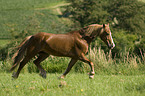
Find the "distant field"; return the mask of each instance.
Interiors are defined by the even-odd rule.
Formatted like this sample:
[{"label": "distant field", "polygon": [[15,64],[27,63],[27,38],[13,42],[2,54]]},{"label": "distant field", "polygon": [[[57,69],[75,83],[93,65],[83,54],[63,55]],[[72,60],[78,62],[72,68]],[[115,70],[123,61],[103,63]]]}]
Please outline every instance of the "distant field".
[{"label": "distant field", "polygon": [[62,30],[62,32],[65,25],[63,21],[64,20],[59,19],[58,15],[59,15],[58,9],[56,9],[60,7],[55,5],[65,4],[64,0],[15,0],[15,2],[11,0],[2,0],[0,4],[0,38],[10,38],[13,33],[16,33],[21,32],[30,26],[30,23],[33,30],[34,29],[38,29],[37,26],[39,26],[40,31],[51,32],[56,33],[60,31],[58,30]]},{"label": "distant field", "polygon": [[138,0],[141,1],[145,2],[145,0]]},{"label": "distant field", "polygon": [[38,74],[34,73],[30,74],[26,73],[27,74],[20,74],[20,77],[17,79],[12,81],[11,74],[7,73],[0,73],[0,78],[1,76],[0,83],[0,96],[46,96],[145,96],[145,77],[144,75],[130,76],[114,76],[116,75],[105,76],[95,75],[95,78],[93,79],[89,79],[87,74],[82,74],[70,73],[66,78],[62,80],[58,80],[57,77],[61,75],[59,74],[47,74],[48,77],[45,79],[41,78]]},{"label": "distant field", "polygon": [[71,24],[70,21],[68,21],[66,22],[63,18],[59,18],[59,16],[61,12],[60,6],[66,5],[65,4],[64,0],[13,0],[1,0],[0,7],[0,45],[1,43],[0,47],[8,43],[6,42],[6,38],[12,38],[14,34],[17,34],[24,31],[25,29],[28,33],[31,32],[31,33],[33,32],[34,34],[40,32],[59,33],[65,33],[65,29],[68,29],[68,25]]}]

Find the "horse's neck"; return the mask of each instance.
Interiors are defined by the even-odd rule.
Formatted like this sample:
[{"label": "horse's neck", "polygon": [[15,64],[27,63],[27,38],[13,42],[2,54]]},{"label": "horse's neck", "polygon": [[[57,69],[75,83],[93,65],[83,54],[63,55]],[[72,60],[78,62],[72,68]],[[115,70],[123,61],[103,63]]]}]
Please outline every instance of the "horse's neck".
[{"label": "horse's neck", "polygon": [[98,27],[96,30],[96,32],[92,33],[92,37],[95,38],[98,36],[100,36],[100,35],[102,31],[102,27]]},{"label": "horse's neck", "polygon": [[87,36],[83,37],[83,39],[87,41],[88,45],[89,44],[94,40],[94,38]]},{"label": "horse's neck", "polygon": [[[94,28],[94,31],[92,31],[92,33],[89,36],[86,36],[84,32],[86,32],[82,29],[77,31],[72,31],[66,34],[71,34],[78,37],[81,38],[87,41],[88,44],[90,44],[98,36],[99,36],[102,29],[102,26],[101,25],[95,28]],[[96,31],[95,31],[96,30]]]},{"label": "horse's neck", "polygon": [[[89,36],[82,35],[82,38],[86,40],[88,43],[89,44],[97,37],[100,35],[102,28],[103,27],[98,26],[100,27],[95,28],[95,30],[91,32],[93,33],[89,34],[91,35]],[[80,29],[80,31],[81,31],[81,30]]]}]

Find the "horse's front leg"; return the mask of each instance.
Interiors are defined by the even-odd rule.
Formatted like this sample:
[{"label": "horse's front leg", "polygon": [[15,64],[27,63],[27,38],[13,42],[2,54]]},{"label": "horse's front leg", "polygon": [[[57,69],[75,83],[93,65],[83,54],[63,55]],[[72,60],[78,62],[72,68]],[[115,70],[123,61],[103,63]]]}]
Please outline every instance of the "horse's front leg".
[{"label": "horse's front leg", "polygon": [[92,63],[89,59],[88,60],[82,52],[82,55],[80,59],[82,61],[89,64],[89,65],[91,69],[89,74],[89,78],[92,79],[93,79],[95,74],[94,70],[94,66],[93,61]]},{"label": "horse's front leg", "polygon": [[72,58],[67,68],[63,74],[59,77],[60,79],[65,77],[69,72],[74,65],[77,61],[77,59],[74,59]]}]

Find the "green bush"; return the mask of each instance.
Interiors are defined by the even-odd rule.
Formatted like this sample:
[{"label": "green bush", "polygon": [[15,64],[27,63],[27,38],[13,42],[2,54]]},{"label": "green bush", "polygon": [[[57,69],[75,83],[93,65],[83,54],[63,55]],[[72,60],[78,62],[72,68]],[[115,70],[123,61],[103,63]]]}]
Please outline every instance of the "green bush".
[{"label": "green bush", "polygon": [[110,15],[111,13],[111,18],[112,18],[116,17],[119,23],[119,24],[118,28],[125,29],[125,30],[129,30],[131,34],[132,33],[140,35],[139,34],[141,35],[144,29],[145,29],[144,25],[145,25],[144,21],[145,19],[145,3],[141,2],[138,0],[111,0],[108,2],[112,2],[113,3],[108,3],[107,7],[106,11],[107,10]]},{"label": "green bush", "polygon": [[[42,62],[41,63],[42,67],[47,71],[45,72],[52,73],[57,73],[55,72],[60,73],[64,72],[67,67],[70,60],[69,58],[55,57],[51,56],[49,57],[45,60]],[[31,73],[34,72],[39,72],[39,71],[35,64],[33,64],[33,60],[35,59],[31,60],[31,62],[29,62],[26,68],[29,70],[27,71]]]},{"label": "green bush", "polygon": [[70,18],[72,18],[72,20],[78,21],[80,23],[81,27],[84,27],[84,25],[88,25],[94,23],[105,23],[109,20],[107,20],[110,14],[108,14],[107,10],[103,10],[103,6],[102,6],[104,2],[101,1],[103,0],[96,0],[98,1],[94,0],[67,0],[71,3],[70,5],[66,7],[66,12],[65,10],[64,14],[70,14]]}]

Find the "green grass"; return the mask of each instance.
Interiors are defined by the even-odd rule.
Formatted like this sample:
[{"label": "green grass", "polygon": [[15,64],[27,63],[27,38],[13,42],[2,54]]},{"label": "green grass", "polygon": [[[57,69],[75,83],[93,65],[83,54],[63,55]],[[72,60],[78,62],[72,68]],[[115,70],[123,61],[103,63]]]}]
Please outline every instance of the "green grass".
[{"label": "green grass", "polygon": [[1,40],[0,38],[0,48],[3,47],[11,41],[8,39]]},{"label": "green grass", "polygon": [[13,0],[16,2],[14,2],[11,0],[5,0],[7,1],[3,0],[0,0],[2,2],[0,4],[1,8],[0,6],[1,9],[0,10],[28,10],[37,8],[41,8],[53,6],[60,3],[64,2],[64,0],[42,0],[44,1],[40,0]]},{"label": "green grass", "polygon": [[[30,74],[26,73],[24,74],[20,74],[19,78],[15,80],[12,80],[11,75],[10,73],[0,73],[0,78],[1,76],[0,83],[0,95],[3,96],[9,96],[7,95],[14,96],[27,96],[25,95],[34,96],[80,96],[126,96],[144,96],[145,94],[145,77],[144,75],[132,76],[125,76],[105,75],[107,76],[99,75],[95,75],[95,78],[93,79],[89,79],[87,74],[80,74],[72,73],[68,74],[66,78],[62,80],[58,80],[57,77],[61,75],[59,74],[47,74],[48,77],[45,79],[41,78],[39,75],[34,73]],[[62,83],[60,82],[64,82],[67,84],[65,84],[61,87],[58,86]]]},{"label": "green grass", "polygon": [[[61,29],[62,33],[63,32],[65,28],[66,22],[62,22],[64,21],[62,19],[58,17],[59,13],[56,9],[60,7],[56,5],[58,5],[65,4],[64,0],[15,0],[15,2],[14,2],[11,0],[5,0],[7,1],[2,0],[0,4],[0,30],[1,30],[0,34],[0,38],[11,38],[12,33],[19,33],[31,26],[32,30],[31,28],[31,30],[35,33],[42,31],[52,33],[59,33]],[[41,29],[39,30],[33,30],[32,29]],[[39,25],[39,28],[38,27]]]},{"label": "green grass", "polygon": [[138,0],[141,1],[145,2],[145,0]]},{"label": "green grass", "polygon": [[8,43],[4,43],[3,41],[8,38],[8,39],[12,38],[16,35],[23,32],[24,31],[28,33],[28,35],[35,34],[39,32],[59,33],[65,33],[67,28],[68,31],[69,30],[68,26],[71,25],[71,21],[69,20],[68,19],[66,23],[66,19],[62,18],[59,18],[60,13],[58,12],[58,8],[61,12],[60,5],[66,4],[65,1],[66,0],[13,0],[15,1],[9,0],[0,0],[1,4],[0,2],[0,39],[0,47],[2,47],[6,45]]}]

